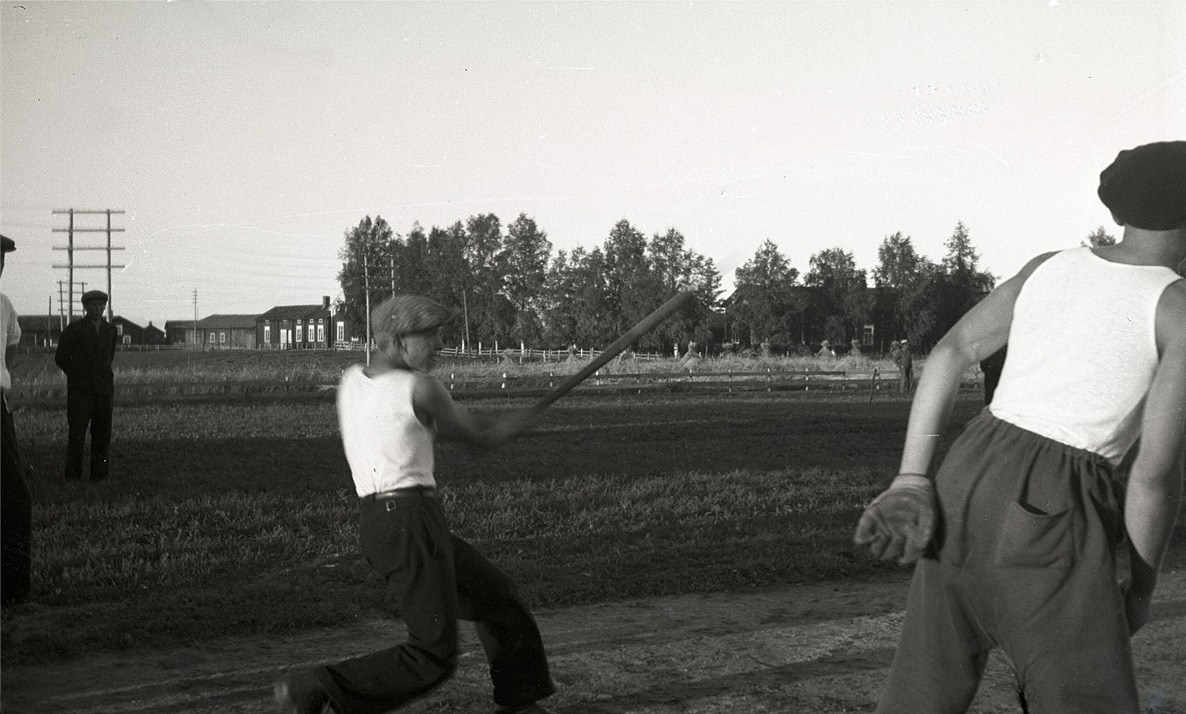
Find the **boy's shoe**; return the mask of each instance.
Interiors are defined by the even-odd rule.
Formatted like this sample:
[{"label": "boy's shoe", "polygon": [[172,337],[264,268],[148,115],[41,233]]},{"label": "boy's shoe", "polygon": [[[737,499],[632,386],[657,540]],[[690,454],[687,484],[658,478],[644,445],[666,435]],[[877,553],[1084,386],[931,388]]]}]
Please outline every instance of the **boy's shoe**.
[{"label": "boy's shoe", "polygon": [[495,714],[551,714],[548,710],[536,702],[519,705],[503,705],[496,708]]},{"label": "boy's shoe", "polygon": [[289,675],[275,682],[273,689],[274,699],[280,714],[322,714],[323,710],[329,702],[329,696],[316,677],[306,671]]}]

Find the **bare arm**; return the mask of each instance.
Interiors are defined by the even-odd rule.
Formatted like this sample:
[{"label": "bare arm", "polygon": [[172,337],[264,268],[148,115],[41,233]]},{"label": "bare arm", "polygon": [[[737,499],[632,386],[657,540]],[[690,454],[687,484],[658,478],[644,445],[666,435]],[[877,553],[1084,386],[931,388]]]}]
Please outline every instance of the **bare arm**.
[{"label": "bare arm", "polygon": [[1033,271],[1053,253],[1047,253],[1032,259],[1017,275],[1003,283],[962,317],[944,336],[928,356],[912,405],[899,473],[924,475],[929,473],[935,450],[955,402],[962,376],[968,368],[994,353],[1006,344],[1016,299],[1024,282]]},{"label": "bare arm", "polygon": [[[1156,586],[1158,570],[1172,534],[1183,493],[1184,465],[1186,446],[1186,333],[1180,327],[1186,323],[1186,285],[1180,282],[1168,287],[1158,305],[1156,326],[1160,359],[1145,405],[1140,448],[1133,464],[1128,482],[1124,516],[1130,544],[1131,579],[1128,592],[1130,621],[1133,630],[1139,629],[1147,618],[1149,600]],[[1134,605],[1140,613],[1133,619]]]},{"label": "bare arm", "polygon": [[427,374],[419,374],[413,393],[413,405],[417,415],[424,422],[435,425],[439,438],[460,441],[483,448],[492,449],[502,445],[528,428],[530,419],[526,410],[506,413],[497,417],[471,413],[456,403],[449,392],[440,381]]},{"label": "bare arm", "polygon": [[872,556],[885,560],[895,559],[904,564],[913,562],[922,556],[933,536],[937,509],[934,486],[928,475],[937,445],[955,401],[962,376],[969,367],[997,351],[1006,343],[1017,296],[1026,279],[1050,254],[1045,254],[1030,261],[1017,276],[1007,281],[969,311],[942,339],[929,356],[912,406],[899,474],[888,489],[878,496],[863,512],[854,535],[854,543],[869,546]]}]

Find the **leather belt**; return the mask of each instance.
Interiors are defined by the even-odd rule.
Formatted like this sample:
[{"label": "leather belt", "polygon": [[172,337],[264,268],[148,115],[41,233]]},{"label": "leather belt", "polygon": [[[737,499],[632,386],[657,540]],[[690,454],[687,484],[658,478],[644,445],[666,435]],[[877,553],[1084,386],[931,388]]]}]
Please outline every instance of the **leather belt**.
[{"label": "leather belt", "polygon": [[367,495],[362,498],[377,501],[385,501],[394,499],[415,497],[428,498],[436,498],[436,489],[428,486],[416,485],[418,486],[410,486]]}]

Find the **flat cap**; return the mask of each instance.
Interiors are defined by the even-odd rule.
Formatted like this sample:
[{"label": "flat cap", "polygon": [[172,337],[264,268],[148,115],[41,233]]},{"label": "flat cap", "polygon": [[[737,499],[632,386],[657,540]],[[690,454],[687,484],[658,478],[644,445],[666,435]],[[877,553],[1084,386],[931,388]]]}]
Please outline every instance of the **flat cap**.
[{"label": "flat cap", "polygon": [[1186,141],[1150,143],[1120,152],[1112,164],[1101,172],[1098,196],[1120,223],[1142,229],[1160,231],[1173,230],[1186,225]]},{"label": "flat cap", "polygon": [[0,244],[2,244],[2,252],[5,253],[15,251],[16,247],[15,242],[10,238],[6,236],[0,235]]},{"label": "flat cap", "polygon": [[108,295],[104,292],[100,290],[91,290],[86,292],[81,296],[80,301],[84,303],[91,301],[97,301],[108,302]]},{"label": "flat cap", "polygon": [[440,326],[455,317],[453,311],[423,296],[407,294],[390,296],[372,311],[372,329],[376,335],[392,337],[429,330]]}]

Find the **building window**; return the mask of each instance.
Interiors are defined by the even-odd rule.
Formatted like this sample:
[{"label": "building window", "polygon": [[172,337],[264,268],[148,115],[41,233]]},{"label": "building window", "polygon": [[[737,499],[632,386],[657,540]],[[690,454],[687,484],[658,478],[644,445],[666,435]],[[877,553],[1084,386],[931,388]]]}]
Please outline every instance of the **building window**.
[{"label": "building window", "polygon": [[340,342],[345,341],[344,330],[344,322],[338,322],[336,326],[336,341]]},{"label": "building window", "polygon": [[264,343],[269,344],[271,343],[271,331],[270,326],[265,320],[263,335],[263,339]]},{"label": "building window", "polygon": [[874,344],[875,333],[873,324],[866,324],[863,326],[862,343],[863,345],[870,346]]},{"label": "building window", "polygon": [[325,343],[325,331],[324,326],[319,319],[319,323],[317,327],[317,343]]},{"label": "building window", "polygon": [[303,341],[303,326],[301,322],[297,321],[295,328],[295,342],[299,343]]},{"label": "building window", "polygon": [[210,331],[209,336],[209,340],[210,344],[215,344],[216,342],[216,333]]},{"label": "building window", "polygon": [[130,345],[131,343],[131,336],[129,335],[124,335],[122,339],[122,343],[125,345]]},{"label": "building window", "polygon": [[124,329],[124,324],[118,324],[117,322],[116,327],[117,331],[117,335],[122,336],[123,336],[124,332],[123,327]]},{"label": "building window", "polygon": [[227,340],[226,339],[226,333],[224,332],[220,332],[219,335],[219,343],[221,344],[225,344]]}]

